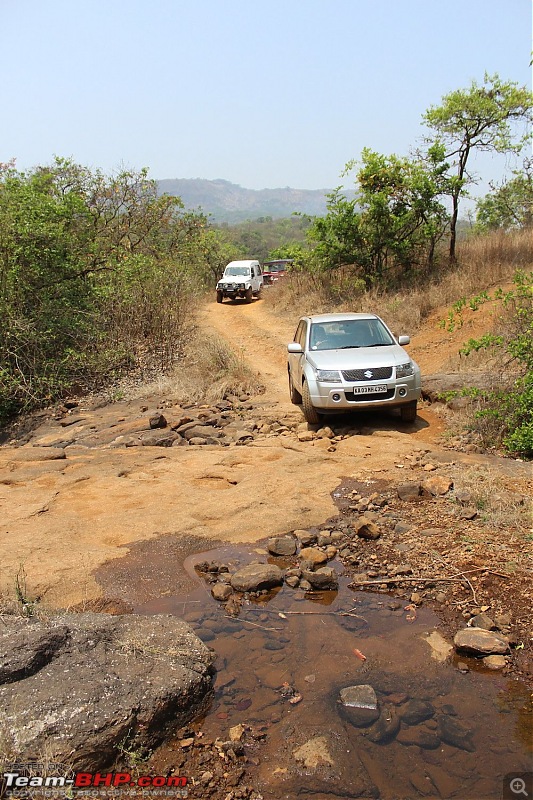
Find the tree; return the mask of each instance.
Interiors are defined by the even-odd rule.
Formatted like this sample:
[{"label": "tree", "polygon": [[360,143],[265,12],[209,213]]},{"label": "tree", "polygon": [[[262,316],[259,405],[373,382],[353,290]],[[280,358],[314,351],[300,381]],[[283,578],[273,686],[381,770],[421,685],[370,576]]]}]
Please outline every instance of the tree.
[{"label": "tree", "polygon": [[508,230],[516,228],[525,228],[533,226],[533,159],[529,158],[524,161],[524,171],[515,171],[512,179],[503,183],[499,186],[491,185],[492,191],[483,198],[477,201],[477,209],[476,226],[480,231],[500,229]]},{"label": "tree", "polygon": [[40,167],[29,173],[18,172],[12,164],[0,165],[0,420],[20,410],[34,407],[63,395],[72,385],[91,386],[103,383],[130,365],[169,368],[178,356],[190,323],[190,299],[207,270],[204,244],[206,222],[203,216],[183,211],[180,199],[158,195],[155,182],[148,179],[146,172],[121,172],[110,177],[58,158],[50,167]]},{"label": "tree", "polygon": [[[325,218],[316,219],[309,233],[311,239],[318,243],[313,256],[326,268],[336,268],[349,265],[355,268],[367,286],[393,280],[415,270],[426,270],[433,265],[436,243],[443,233],[447,223],[445,208],[438,198],[448,190],[447,168],[442,146],[436,143],[425,156],[412,159],[379,154],[367,148],[363,150],[361,163],[356,176],[357,195],[351,201],[338,189],[328,196],[328,212]],[[352,161],[345,166],[344,175],[349,174],[357,164]]]},{"label": "tree", "polygon": [[[485,74],[483,85],[479,85],[473,80],[468,90],[456,90],[443,97],[441,106],[432,106],[424,115],[423,120],[435,133],[438,141],[443,143],[446,149],[446,159],[452,159],[456,172],[451,187],[452,211],[450,226],[450,240],[449,255],[452,262],[456,261],[456,232],[460,199],[474,179],[468,172],[468,163],[473,151],[485,151],[501,153],[519,153],[531,135],[530,129],[533,107],[533,94],[525,87],[520,87],[514,82],[504,82],[496,75]],[[525,131],[520,130],[520,124],[525,125]]]}]

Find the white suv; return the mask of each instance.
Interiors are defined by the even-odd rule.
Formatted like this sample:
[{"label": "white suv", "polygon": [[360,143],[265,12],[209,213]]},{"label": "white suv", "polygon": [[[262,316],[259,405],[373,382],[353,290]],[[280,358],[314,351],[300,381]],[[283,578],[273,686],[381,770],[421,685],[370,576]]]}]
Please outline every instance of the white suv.
[{"label": "white suv", "polygon": [[259,297],[263,284],[263,274],[258,260],[242,260],[240,261],[233,261],[228,264],[225,269],[222,278],[217,282],[216,290],[217,302],[221,304],[225,297],[232,299],[239,298],[244,299],[248,302],[251,302],[253,296]]}]

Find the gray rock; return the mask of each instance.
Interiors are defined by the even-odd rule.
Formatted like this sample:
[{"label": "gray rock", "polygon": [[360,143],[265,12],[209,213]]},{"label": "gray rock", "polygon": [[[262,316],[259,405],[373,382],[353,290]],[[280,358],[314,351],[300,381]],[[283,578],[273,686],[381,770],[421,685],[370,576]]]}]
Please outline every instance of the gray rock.
[{"label": "gray rock", "polygon": [[418,500],[420,495],[420,484],[417,482],[410,482],[399,485],[397,488],[397,493],[399,498],[404,501],[409,501]]},{"label": "gray rock", "polygon": [[153,414],[149,419],[149,425],[151,429],[165,428],[167,425],[167,421],[163,414]]},{"label": "gray rock", "polygon": [[481,389],[490,389],[496,387],[495,377],[494,373],[462,373],[440,373],[424,376],[422,388],[422,397],[432,402],[442,402],[443,396],[452,391],[456,391],[459,393],[466,387],[475,387]]},{"label": "gray rock", "polygon": [[[151,616],[91,614],[67,614],[42,622],[4,617],[1,632],[3,678],[12,682],[0,686],[0,727],[11,732],[11,743],[18,760],[32,760],[36,753],[47,753],[47,758],[70,764],[74,769],[99,770],[113,764],[117,755],[117,745],[127,737],[140,747],[152,748],[205,710],[212,696],[212,665],[216,655],[202,643],[186,623],[172,616]],[[27,644],[28,664],[22,664],[24,640]]]},{"label": "gray rock", "polygon": [[509,653],[510,651],[508,640],[500,634],[478,628],[467,628],[457,632],[454,638],[454,643],[457,651],[477,656],[484,656],[493,654],[502,655]]},{"label": "gray rock", "polygon": [[197,424],[191,427],[187,427],[183,432],[181,428],[176,431],[183,435],[185,439],[189,440],[199,437],[209,439],[223,437],[223,432],[213,427],[214,426]]},{"label": "gray rock", "polygon": [[375,691],[371,685],[367,684],[362,684],[346,687],[340,690],[340,703],[345,707],[351,707],[375,710],[378,708],[378,700]]},{"label": "gray rock", "polygon": [[70,637],[69,627],[59,625],[55,627],[45,628],[37,624],[31,624],[33,620],[21,625],[19,630],[9,624],[1,637],[0,670],[0,685],[14,682],[27,678],[36,673],[50,662],[61,648],[66,645]]},{"label": "gray rock", "polygon": [[355,685],[341,689],[339,698],[341,714],[350,722],[357,727],[366,727],[377,721],[380,715],[377,697],[373,687],[369,685]]},{"label": "gray rock", "polygon": [[329,567],[322,567],[316,571],[306,570],[301,571],[303,579],[309,582],[313,589],[322,590],[334,590],[338,589],[338,579],[334,570]]},{"label": "gray rock", "polygon": [[291,536],[281,536],[269,539],[268,544],[268,551],[274,555],[287,556],[292,555],[296,553],[296,539]]},{"label": "gray rock", "polygon": [[478,614],[471,618],[470,622],[470,626],[480,629],[490,631],[496,628],[495,622],[486,614],[482,612],[483,613]]},{"label": "gray rock", "polygon": [[231,585],[234,590],[242,592],[249,591],[257,591],[271,588],[283,584],[283,573],[281,569],[274,565],[254,562],[242,568],[231,576]]},{"label": "gray rock", "polygon": [[295,530],[294,535],[299,541],[302,547],[314,544],[317,540],[317,534],[306,530]]}]

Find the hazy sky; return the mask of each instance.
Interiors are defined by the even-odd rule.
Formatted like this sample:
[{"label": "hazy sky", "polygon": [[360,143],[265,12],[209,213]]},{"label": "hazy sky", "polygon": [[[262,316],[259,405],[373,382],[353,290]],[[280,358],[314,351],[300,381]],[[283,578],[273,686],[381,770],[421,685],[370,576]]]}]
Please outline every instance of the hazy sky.
[{"label": "hazy sky", "polygon": [[[421,114],[450,90],[468,87],[473,78],[481,82],[485,71],[522,84],[531,84],[531,0],[258,0],[13,0],[0,0],[0,40],[1,96],[0,161],[16,158],[20,170],[50,162],[54,154],[72,157],[81,164],[108,172],[123,166],[133,168],[148,167],[153,178],[224,178],[248,188],[330,188],[339,184],[343,166],[366,146],[387,154],[406,155],[422,136]],[[483,161],[485,177],[498,177],[499,166]]]}]

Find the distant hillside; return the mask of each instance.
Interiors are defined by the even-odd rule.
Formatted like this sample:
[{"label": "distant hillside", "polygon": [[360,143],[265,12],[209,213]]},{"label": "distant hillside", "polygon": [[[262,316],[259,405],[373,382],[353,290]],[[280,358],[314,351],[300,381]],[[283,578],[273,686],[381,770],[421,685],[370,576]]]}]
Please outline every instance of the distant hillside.
[{"label": "distant hillside", "polygon": [[265,217],[279,218],[288,217],[295,212],[314,216],[320,216],[326,213],[326,196],[331,190],[327,189],[315,190],[300,190],[287,187],[274,189],[251,190],[221,179],[214,180],[196,179],[166,179],[157,181],[159,192],[181,197],[187,209],[196,209],[200,207],[204,213],[211,215],[211,221],[233,223]]}]

